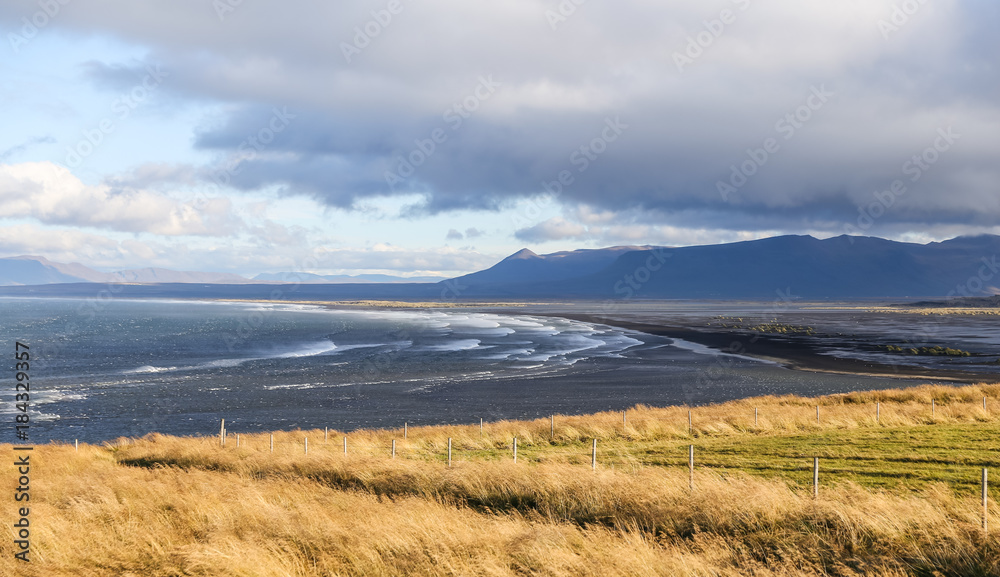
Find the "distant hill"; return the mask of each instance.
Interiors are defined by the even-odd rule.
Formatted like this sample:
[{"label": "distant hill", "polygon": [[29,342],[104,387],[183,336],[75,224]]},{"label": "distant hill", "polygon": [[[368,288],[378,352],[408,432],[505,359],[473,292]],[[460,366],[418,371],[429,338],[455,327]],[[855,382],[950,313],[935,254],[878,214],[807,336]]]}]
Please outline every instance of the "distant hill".
[{"label": "distant hill", "polygon": [[946,300],[926,301],[921,301],[913,303],[899,304],[894,306],[912,308],[938,308],[942,307],[959,308],[980,308],[984,309],[993,308],[1000,308],[1000,296],[995,295],[986,297],[958,297]]},{"label": "distant hill", "polygon": [[727,244],[673,248],[661,247],[629,247],[539,255],[523,249],[489,269],[454,279],[464,297],[501,296],[511,298],[646,298],[691,299],[776,298],[783,293],[805,298],[876,298],[937,297],[1000,294],[1000,270],[995,260],[1000,253],[1000,237],[992,235],[973,236],[926,244],[904,243],[872,237],[843,236],[822,240],[807,236],[785,236]]},{"label": "distant hill", "polygon": [[101,272],[77,263],[66,264],[53,262],[39,256],[20,256],[0,259],[0,285],[6,286],[17,285],[38,285],[42,284],[92,282],[102,283],[113,282],[142,283],[248,283],[248,279],[235,274],[177,271],[159,268],[148,268],[110,272]]},{"label": "distant hill", "polygon": [[101,273],[78,264],[62,265],[37,257],[0,258],[0,284],[53,285],[22,290],[5,289],[2,293],[50,295],[88,292],[86,285],[57,285],[52,283],[105,282],[113,281],[151,284],[128,292],[137,296],[197,296],[265,298],[282,279],[300,287],[297,294],[313,298],[462,299],[498,298],[509,299],[773,299],[780,298],[828,299],[944,298],[1000,295],[1000,237],[991,235],[970,236],[926,244],[904,243],[872,237],[841,236],[824,240],[790,235],[736,243],[672,248],[644,246],[567,251],[541,255],[524,248],[487,269],[436,283],[433,278],[403,278],[383,275],[329,276],[283,273],[262,274],[250,280],[235,275],[192,273],[154,269]]},{"label": "distant hill", "polygon": [[256,282],[299,283],[347,284],[366,283],[434,283],[446,280],[447,277],[424,276],[406,277],[378,274],[344,275],[321,275],[310,273],[279,272],[281,273],[261,273],[251,279]]},{"label": "distant hill", "polygon": [[490,268],[453,279],[455,284],[477,287],[485,287],[507,285],[514,283],[538,283],[572,279],[599,272],[611,265],[621,256],[629,252],[647,250],[653,247],[618,246],[601,249],[585,249],[552,253],[541,256],[526,248],[514,253]]}]

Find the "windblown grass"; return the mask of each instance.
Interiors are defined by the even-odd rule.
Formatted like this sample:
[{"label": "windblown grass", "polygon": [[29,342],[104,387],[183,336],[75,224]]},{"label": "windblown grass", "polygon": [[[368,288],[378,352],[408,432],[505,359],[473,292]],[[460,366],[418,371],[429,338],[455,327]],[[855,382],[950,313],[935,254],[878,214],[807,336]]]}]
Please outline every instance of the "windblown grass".
[{"label": "windblown grass", "polygon": [[[14,565],[11,539],[0,540],[0,573],[30,575],[603,575],[1000,575],[1000,539],[983,535],[977,483],[980,466],[999,466],[1000,385],[925,387],[816,398],[766,397],[693,409],[693,431],[688,431],[687,408],[637,408],[627,412],[624,428],[621,413],[557,417],[554,437],[550,438],[549,420],[490,423],[480,426],[411,427],[404,442],[401,430],[349,432],[347,456],[343,455],[342,433],[331,431],[328,445],[321,430],[275,433],[275,452],[270,452],[268,434],[243,435],[238,449],[232,432],[224,449],[215,438],[181,438],[158,435],[120,440],[103,447],[52,445],[35,449],[32,482],[33,563]],[[814,454],[823,458],[820,497],[813,500],[808,467]],[[685,450],[694,443],[698,462],[693,491],[689,490]],[[599,468],[590,469],[590,441],[598,437]],[[512,463],[510,442],[519,437],[519,463]],[[444,463],[448,437],[454,448],[452,468]],[[996,501],[989,502],[993,525],[1000,522]],[[391,439],[397,439],[397,459],[390,458]],[[881,402],[879,422],[875,420],[874,402]]]}]

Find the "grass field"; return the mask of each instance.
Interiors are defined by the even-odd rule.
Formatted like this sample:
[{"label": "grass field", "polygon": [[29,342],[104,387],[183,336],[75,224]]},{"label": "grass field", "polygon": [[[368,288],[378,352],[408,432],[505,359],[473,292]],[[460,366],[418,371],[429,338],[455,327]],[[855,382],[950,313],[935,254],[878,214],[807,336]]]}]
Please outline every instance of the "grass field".
[{"label": "grass field", "polygon": [[[230,431],[224,448],[217,437],[181,438],[153,435],[96,446],[38,446],[32,456],[32,564],[13,562],[13,537],[0,541],[0,574],[7,575],[634,575],[1000,575],[1000,516],[993,489],[988,504],[992,532],[982,532],[981,468],[990,468],[1000,486],[1000,384],[960,387],[931,386],[815,398],[765,397],[691,409],[691,430],[686,407],[636,408],[626,412],[557,417],[540,420],[407,429],[351,432],[345,456],[342,432],[317,430],[275,433],[273,454],[268,434],[245,435]],[[820,457],[820,494],[812,498],[812,457]],[[689,490],[688,446],[695,446],[694,490]],[[591,446],[598,439],[598,467],[591,469]],[[512,439],[518,437],[518,462],[512,462]],[[448,438],[452,438],[453,466],[447,466]]]}]

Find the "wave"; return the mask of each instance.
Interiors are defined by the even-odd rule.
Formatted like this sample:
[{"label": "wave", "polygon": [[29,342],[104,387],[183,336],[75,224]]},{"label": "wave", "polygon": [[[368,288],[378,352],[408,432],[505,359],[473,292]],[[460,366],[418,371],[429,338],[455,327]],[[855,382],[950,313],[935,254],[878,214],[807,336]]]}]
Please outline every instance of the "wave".
[{"label": "wave", "polygon": [[297,349],[276,355],[274,358],[293,358],[315,356],[331,352],[337,349],[336,343],[329,341],[321,341],[323,342],[312,343],[301,347]]},{"label": "wave", "polygon": [[173,366],[171,367],[160,367],[149,365],[146,365],[133,369],[123,371],[123,374],[149,374],[167,372],[178,370],[178,367]]},{"label": "wave", "polygon": [[745,355],[731,353],[708,347],[704,345],[672,337],[670,345],[697,354],[716,357],[721,356],[733,357],[769,365],[782,366],[777,362]]},{"label": "wave", "polygon": [[480,347],[481,341],[478,339],[460,339],[445,343],[436,345],[425,345],[417,350],[451,352],[474,349]]}]

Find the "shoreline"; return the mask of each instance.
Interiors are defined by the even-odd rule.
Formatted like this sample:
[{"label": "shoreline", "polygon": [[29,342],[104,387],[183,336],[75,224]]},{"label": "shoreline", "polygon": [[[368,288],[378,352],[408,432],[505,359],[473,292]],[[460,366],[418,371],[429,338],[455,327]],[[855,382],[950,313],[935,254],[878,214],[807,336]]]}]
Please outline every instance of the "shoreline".
[{"label": "shoreline", "polygon": [[533,315],[558,317],[585,322],[605,325],[673,339],[678,339],[699,344],[715,350],[721,354],[747,356],[776,363],[788,369],[822,373],[905,379],[922,379],[970,384],[992,381],[988,375],[968,371],[937,369],[899,365],[891,365],[869,361],[820,354],[816,346],[797,337],[749,334],[734,331],[700,330],[678,325],[654,324],[605,317],[594,314],[529,312]]}]

